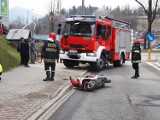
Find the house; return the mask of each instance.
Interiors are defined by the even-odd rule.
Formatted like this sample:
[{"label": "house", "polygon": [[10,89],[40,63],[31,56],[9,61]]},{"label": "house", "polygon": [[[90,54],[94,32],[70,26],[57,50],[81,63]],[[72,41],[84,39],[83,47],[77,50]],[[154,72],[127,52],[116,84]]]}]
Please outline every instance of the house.
[{"label": "house", "polygon": [[22,36],[25,40],[26,39],[31,38],[31,30],[29,29],[10,29],[6,37],[7,40],[11,42],[12,41],[19,41]]},{"label": "house", "polygon": [[31,30],[29,29],[10,29],[6,37],[7,41],[8,39],[8,44],[14,48],[16,48],[17,45],[21,37],[23,37],[25,39],[31,38]]}]

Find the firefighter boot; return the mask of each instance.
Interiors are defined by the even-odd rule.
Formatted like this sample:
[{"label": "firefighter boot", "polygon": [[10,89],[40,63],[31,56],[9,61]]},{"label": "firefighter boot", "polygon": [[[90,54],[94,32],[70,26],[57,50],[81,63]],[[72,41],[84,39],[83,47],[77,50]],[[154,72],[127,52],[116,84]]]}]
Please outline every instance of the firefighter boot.
[{"label": "firefighter boot", "polygon": [[135,75],[137,78],[141,76],[139,76],[139,72],[138,69],[135,73]]},{"label": "firefighter boot", "polygon": [[50,71],[46,71],[47,78],[46,76],[45,80],[44,78],[43,81],[47,81],[50,80]]},{"label": "firefighter boot", "polygon": [[130,78],[138,78],[139,76],[139,71],[137,70],[135,70],[135,75],[132,77]]},{"label": "firefighter boot", "polygon": [[138,78],[139,76],[140,78],[139,74],[134,75]]},{"label": "firefighter boot", "polygon": [[51,72],[51,81],[54,81],[54,78],[55,72]]},{"label": "firefighter boot", "polygon": [[136,79],[138,77],[136,73],[135,75],[130,78]]},{"label": "firefighter boot", "polygon": [[140,77],[139,72],[137,72],[135,76]]}]

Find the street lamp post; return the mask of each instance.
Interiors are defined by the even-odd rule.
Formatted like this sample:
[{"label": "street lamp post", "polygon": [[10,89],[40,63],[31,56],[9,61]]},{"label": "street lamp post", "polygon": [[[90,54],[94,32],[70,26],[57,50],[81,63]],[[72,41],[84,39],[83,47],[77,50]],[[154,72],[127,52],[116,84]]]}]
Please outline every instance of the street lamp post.
[{"label": "street lamp post", "polygon": [[84,15],[84,0],[82,0],[82,15]]},{"label": "street lamp post", "polygon": [[28,23],[28,15],[29,11],[33,11],[35,9],[29,9],[31,10],[27,10],[27,25]]}]

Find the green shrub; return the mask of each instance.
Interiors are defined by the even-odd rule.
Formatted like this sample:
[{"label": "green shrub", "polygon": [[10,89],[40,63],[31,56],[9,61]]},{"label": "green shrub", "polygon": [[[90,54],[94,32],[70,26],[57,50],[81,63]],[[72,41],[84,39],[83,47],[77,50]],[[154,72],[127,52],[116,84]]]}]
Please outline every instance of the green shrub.
[{"label": "green shrub", "polygon": [[19,64],[20,66],[20,56],[18,52],[17,52],[15,48],[13,48],[9,45],[7,40],[6,40],[5,36],[2,36],[1,34],[0,39],[0,64],[2,64],[3,68],[4,71],[9,70],[12,68],[17,67]]}]

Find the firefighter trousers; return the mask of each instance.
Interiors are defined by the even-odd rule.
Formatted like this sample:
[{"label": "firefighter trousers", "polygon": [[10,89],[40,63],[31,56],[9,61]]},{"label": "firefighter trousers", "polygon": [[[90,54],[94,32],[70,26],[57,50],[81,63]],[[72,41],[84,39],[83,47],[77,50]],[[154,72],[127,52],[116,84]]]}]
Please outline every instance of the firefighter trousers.
[{"label": "firefighter trousers", "polygon": [[132,67],[135,71],[135,76],[139,76],[139,63],[134,63],[133,62]]},{"label": "firefighter trousers", "polygon": [[49,78],[53,79],[55,74],[55,68],[56,64],[54,63],[49,63],[45,62],[44,65],[47,77],[48,78]]}]

